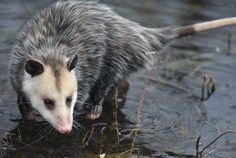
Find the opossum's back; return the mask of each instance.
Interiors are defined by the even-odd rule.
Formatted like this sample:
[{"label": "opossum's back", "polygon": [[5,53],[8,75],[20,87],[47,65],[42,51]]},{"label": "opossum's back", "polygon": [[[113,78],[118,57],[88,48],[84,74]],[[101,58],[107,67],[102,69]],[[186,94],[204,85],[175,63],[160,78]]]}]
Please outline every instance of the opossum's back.
[{"label": "opossum's back", "polygon": [[107,13],[113,14],[111,10],[103,5],[93,2],[88,2],[66,1],[64,2],[60,1],[44,9],[30,20],[25,25],[16,41],[15,45],[12,50],[13,54],[13,63],[33,58],[37,58],[45,54],[41,53],[49,53],[46,51],[39,51],[45,49],[55,49],[51,52],[57,52],[58,47],[64,47],[69,49],[73,48],[79,51],[88,52],[88,54],[96,49],[95,46],[102,47],[105,49],[106,34],[107,30],[105,28],[104,24],[105,19],[110,21],[103,16]]},{"label": "opossum's back", "polygon": [[[23,73],[22,66],[27,59],[33,58],[37,58],[44,55],[45,51],[38,51],[41,49],[54,49],[53,53],[60,45],[68,47],[80,53],[80,58],[84,66],[84,73],[88,70],[88,72],[92,72],[98,75],[98,71],[103,68],[110,69],[111,73],[120,72],[118,73],[121,77],[146,65],[152,61],[144,54],[152,51],[159,50],[166,41],[169,41],[169,37],[162,34],[156,29],[148,29],[143,27],[136,23],[119,16],[106,6],[96,2],[60,1],[43,10],[27,23],[19,37],[13,50],[12,75],[14,80],[20,78],[14,75]],[[85,77],[88,76],[92,76],[89,74],[84,74]],[[97,64],[91,64],[91,61]],[[105,61],[105,68],[103,65]]]}]

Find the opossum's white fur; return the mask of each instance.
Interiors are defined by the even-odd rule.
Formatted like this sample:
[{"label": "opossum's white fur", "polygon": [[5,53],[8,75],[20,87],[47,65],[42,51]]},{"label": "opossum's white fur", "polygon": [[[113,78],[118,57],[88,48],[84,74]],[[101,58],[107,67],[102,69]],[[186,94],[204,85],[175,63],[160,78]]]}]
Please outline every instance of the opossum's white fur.
[{"label": "opossum's white fur", "polygon": [[[25,73],[23,81],[23,90],[28,97],[33,107],[34,108],[47,120],[51,123],[53,127],[59,131],[62,126],[67,126],[66,128],[72,129],[73,117],[73,111],[74,107],[77,97],[77,80],[75,75],[75,71],[73,71],[69,72],[68,70],[64,69],[61,70],[63,74],[60,79],[61,81],[59,90],[58,87],[54,84],[56,83],[56,79],[54,75],[53,74],[51,67],[47,66],[44,66],[44,72],[40,75],[36,76],[32,78],[29,74]],[[44,98],[49,98],[54,100],[56,105],[54,109],[52,110],[48,110],[44,104],[43,99],[46,99]],[[68,96],[72,96],[72,102],[70,107],[69,108],[66,104],[66,99]]]},{"label": "opossum's white fur", "polygon": [[[66,64],[64,58],[70,58],[77,53],[78,61],[75,69],[76,77],[78,83],[77,96],[78,103],[84,103],[91,95],[91,90],[94,96],[99,96],[100,92],[99,89],[105,91],[112,84],[117,85],[129,75],[129,74],[153,63],[153,59],[148,52],[152,52],[159,51],[167,43],[176,36],[170,29],[152,29],[143,27],[136,23],[126,19],[118,15],[105,5],[94,2],[78,1],[59,1],[44,9],[26,24],[19,36],[12,50],[13,54],[11,62],[10,75],[12,84],[19,96],[26,94],[26,96],[34,108],[38,110],[43,117],[55,126],[56,117],[63,115],[61,107],[63,100],[59,99],[65,98],[64,94],[55,93],[58,102],[57,106],[58,112],[57,116],[46,110],[42,104],[38,93],[45,95],[50,95],[49,91],[53,91],[54,85],[47,90],[44,90],[44,84],[48,85],[47,81],[42,81],[45,72],[38,76],[31,78],[25,72],[25,64],[27,60],[34,59],[40,61],[46,68],[47,75],[50,75],[50,69],[58,71],[60,63]],[[71,75],[68,79],[73,81],[70,84],[76,87],[75,76]],[[75,99],[75,92],[74,95],[73,105],[70,112],[70,116],[72,115]],[[65,86],[62,91],[64,93],[69,89]],[[34,90],[39,86],[39,91]],[[60,77],[66,75],[62,73]]]}]

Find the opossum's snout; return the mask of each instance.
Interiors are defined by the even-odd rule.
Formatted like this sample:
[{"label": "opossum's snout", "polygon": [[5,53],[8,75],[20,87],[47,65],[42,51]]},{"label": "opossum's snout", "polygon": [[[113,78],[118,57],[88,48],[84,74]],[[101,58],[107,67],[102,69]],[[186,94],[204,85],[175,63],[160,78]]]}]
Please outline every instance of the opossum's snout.
[{"label": "opossum's snout", "polygon": [[65,118],[61,118],[61,120],[60,118],[58,124],[59,122],[59,128],[57,130],[62,134],[66,134],[71,132],[72,128],[71,122],[70,124]]},{"label": "opossum's snout", "polygon": [[26,62],[25,69],[25,74],[23,82],[23,90],[29,99],[33,108],[37,110],[42,116],[46,120],[51,123],[51,124],[56,130],[62,134],[66,134],[71,132],[72,128],[73,120],[73,114],[74,108],[77,98],[77,82],[76,75],[74,70],[78,57],[76,56],[70,60],[65,60],[61,65],[57,65],[53,66],[52,65],[44,64],[40,61],[30,60]]},{"label": "opossum's snout", "polygon": [[73,102],[75,96],[77,95],[75,93],[74,97],[70,96],[65,99],[63,98],[58,98],[57,101],[56,101],[52,99],[43,99],[44,108],[45,107],[46,107],[45,111],[41,112],[41,114],[46,120],[50,122],[55,129],[62,134],[66,134],[71,132],[72,128],[73,118],[74,100]]}]

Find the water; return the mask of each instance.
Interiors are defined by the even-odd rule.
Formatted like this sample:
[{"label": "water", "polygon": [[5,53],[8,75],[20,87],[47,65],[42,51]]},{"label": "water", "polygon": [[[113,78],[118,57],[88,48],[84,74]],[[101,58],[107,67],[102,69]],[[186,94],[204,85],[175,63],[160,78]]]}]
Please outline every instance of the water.
[{"label": "water", "polygon": [[[118,126],[120,135],[117,134],[114,109],[107,109],[102,118],[94,122],[87,121],[82,118],[76,118],[76,121],[84,125],[85,131],[74,130],[72,135],[62,136],[47,127],[44,122],[24,123],[22,120],[16,105],[16,96],[8,82],[7,74],[10,57],[9,51],[17,33],[26,20],[39,10],[54,1],[31,1],[27,0],[18,1],[14,0],[10,1],[1,0],[0,9],[0,87],[0,134],[3,139],[1,143],[0,153],[2,157],[89,157],[96,157],[100,154],[105,153],[107,157],[128,157],[133,139],[132,132],[135,128],[136,120],[136,111],[140,105],[140,100],[144,87],[146,91],[141,117],[142,126],[135,145],[136,149],[132,157],[167,157],[166,151],[189,155],[195,155],[195,143],[199,135],[201,135],[201,149],[224,131],[236,129],[236,78],[236,62],[235,27],[229,27],[197,34],[186,38],[178,39],[160,53],[157,66],[152,70],[151,75],[146,71],[131,75],[129,79],[129,90],[127,96],[123,95],[121,99],[127,98],[125,104],[119,107],[118,114]],[[226,17],[235,16],[236,1],[228,0],[223,1],[218,0],[178,0],[148,0],[144,1],[131,0],[127,1],[117,0],[101,0],[102,3],[109,4],[116,12],[125,17],[149,27],[175,26],[195,23],[197,22]],[[204,157],[215,158],[236,157],[236,135],[231,134],[222,138],[204,152]],[[217,90],[206,101],[201,101],[201,85],[205,74],[212,75]],[[148,85],[144,86],[145,76],[149,76]],[[228,48],[230,34],[231,49]],[[127,85],[120,90],[126,92]],[[107,104],[115,105],[115,101]],[[82,140],[87,135],[87,140]],[[123,140],[118,143],[117,139]]]}]

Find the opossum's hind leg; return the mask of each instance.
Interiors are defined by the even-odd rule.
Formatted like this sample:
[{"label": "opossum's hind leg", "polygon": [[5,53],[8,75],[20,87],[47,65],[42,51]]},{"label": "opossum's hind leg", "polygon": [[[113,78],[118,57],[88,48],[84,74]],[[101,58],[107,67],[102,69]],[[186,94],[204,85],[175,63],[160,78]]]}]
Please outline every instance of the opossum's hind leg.
[{"label": "opossum's hind leg", "polygon": [[95,104],[95,105],[91,110],[87,116],[89,119],[94,120],[100,117],[102,113],[103,107],[103,105],[105,98],[113,85],[114,84],[112,84],[105,88],[97,87],[95,88],[99,88],[93,92],[93,101]]},{"label": "opossum's hind leg", "polygon": [[35,111],[27,100],[23,95],[18,95],[17,100],[17,101],[19,108],[21,114],[24,119],[24,120],[29,121],[34,121],[36,118],[36,113]]}]

